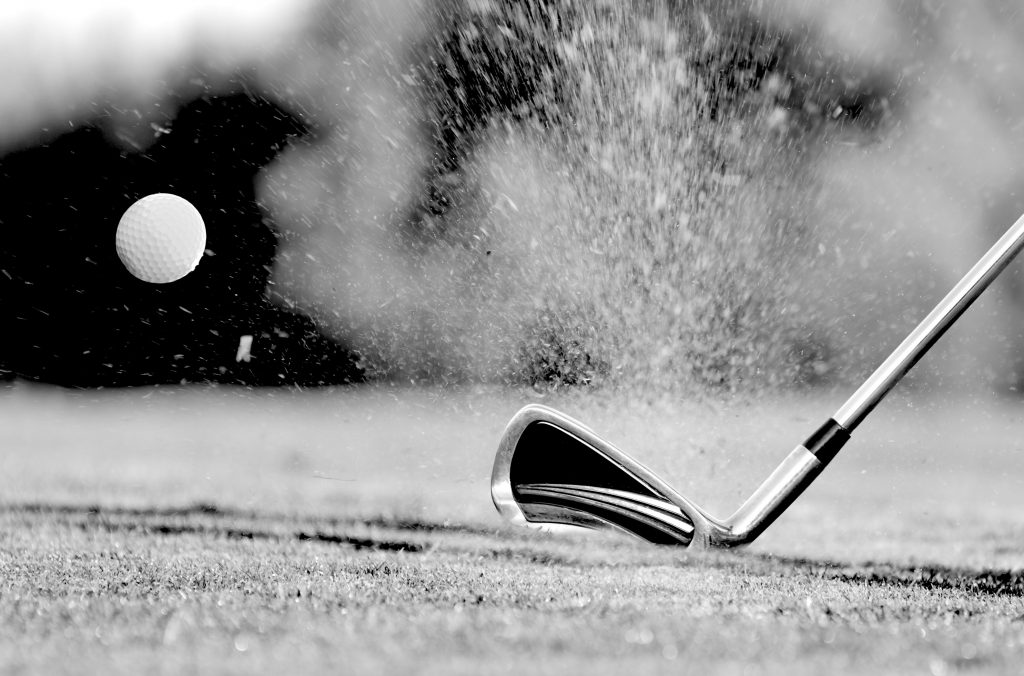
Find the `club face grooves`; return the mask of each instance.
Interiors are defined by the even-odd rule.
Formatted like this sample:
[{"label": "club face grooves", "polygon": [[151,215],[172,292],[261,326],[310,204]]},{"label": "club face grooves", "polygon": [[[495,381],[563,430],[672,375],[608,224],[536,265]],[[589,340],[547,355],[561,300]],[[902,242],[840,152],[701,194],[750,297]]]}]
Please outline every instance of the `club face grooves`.
[{"label": "club face grooves", "polygon": [[501,444],[492,479],[492,496],[499,511],[515,521],[531,524],[561,524],[594,528],[613,528],[625,531],[653,543],[688,546],[694,537],[694,522],[675,502],[648,470],[598,438],[576,422],[546,407],[530,406],[519,413],[509,425]]}]

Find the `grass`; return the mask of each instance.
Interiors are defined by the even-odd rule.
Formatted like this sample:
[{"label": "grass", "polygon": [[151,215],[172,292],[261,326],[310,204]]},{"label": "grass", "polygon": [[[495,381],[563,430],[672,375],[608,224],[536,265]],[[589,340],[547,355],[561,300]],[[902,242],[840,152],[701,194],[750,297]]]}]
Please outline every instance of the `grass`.
[{"label": "grass", "polygon": [[[1011,403],[956,404],[899,398],[875,414],[828,473],[753,547],[743,552],[697,553],[649,546],[611,535],[567,536],[522,531],[500,523],[489,505],[487,482],[495,435],[522,398],[501,392],[362,389],[299,393],[177,389],[85,394],[18,388],[0,395],[4,439],[0,461],[0,671],[7,673],[304,673],[334,671],[365,673],[621,673],[628,670],[709,673],[1015,673],[1024,655],[1024,524],[1019,520],[1021,420]],[[670,407],[624,403],[621,422],[605,414],[616,398],[562,397],[553,403],[584,415],[613,436],[697,499],[723,511],[769,470],[801,433],[812,428],[823,401],[803,400]]]}]

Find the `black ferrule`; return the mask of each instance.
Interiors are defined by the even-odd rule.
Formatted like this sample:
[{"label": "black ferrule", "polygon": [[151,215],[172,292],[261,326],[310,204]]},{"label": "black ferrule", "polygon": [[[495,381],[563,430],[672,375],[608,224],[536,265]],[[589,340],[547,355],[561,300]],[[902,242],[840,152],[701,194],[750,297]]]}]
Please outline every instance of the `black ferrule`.
[{"label": "black ferrule", "polygon": [[805,441],[804,447],[814,455],[824,465],[831,461],[850,437],[850,433],[833,419],[830,419],[824,424]]}]

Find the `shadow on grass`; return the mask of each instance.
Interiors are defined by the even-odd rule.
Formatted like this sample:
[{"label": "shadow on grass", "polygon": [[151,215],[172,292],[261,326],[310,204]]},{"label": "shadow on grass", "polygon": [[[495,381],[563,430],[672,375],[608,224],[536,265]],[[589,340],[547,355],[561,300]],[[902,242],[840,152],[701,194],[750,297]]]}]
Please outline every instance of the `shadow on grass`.
[{"label": "shadow on grass", "polygon": [[65,504],[61,503],[0,503],[0,521],[22,519],[30,529],[43,521],[86,531],[116,532],[144,536],[197,536],[213,539],[314,542],[363,550],[391,552],[423,553],[440,549],[472,552],[486,558],[542,565],[588,566],[593,563],[590,556],[581,555],[577,540],[562,541],[514,526],[487,528],[382,516],[366,518],[344,518],[316,515],[302,515],[227,508],[205,503],[174,507],[133,507]]},{"label": "shadow on grass", "polygon": [[434,522],[385,517],[350,519],[322,516],[303,517],[281,513],[226,508],[207,503],[196,503],[180,507],[156,507],[148,508],[112,507],[52,503],[36,503],[6,504],[0,503],[0,512],[13,513],[17,512],[55,515],[106,516],[124,518],[136,517],[142,519],[206,517],[221,519],[239,519],[268,521],[282,523],[313,520],[330,525],[348,526],[357,525],[424,532],[445,531],[456,531],[475,534],[491,534],[494,530],[461,526],[451,526]]},{"label": "shadow on grass", "polygon": [[980,569],[931,565],[925,564],[909,566],[902,566],[881,562],[867,562],[855,564],[763,555],[757,557],[777,567],[784,566],[803,571],[810,575],[854,584],[885,585],[912,587],[928,590],[958,590],[976,594],[984,594],[1004,596],[1024,596],[1024,571]]},{"label": "shadow on grass", "polygon": [[793,574],[857,585],[877,585],[1017,597],[1024,596],[1024,571],[1000,570],[928,565],[905,566],[882,562],[848,563],[731,551],[692,552],[669,546],[654,546],[623,538],[602,538],[602,547],[583,546],[587,539],[553,537],[518,528],[506,530],[387,517],[364,519],[293,515],[226,508],[203,503],[180,507],[158,508],[103,507],[96,505],[25,503],[0,505],[0,515],[32,521],[39,519],[82,529],[172,537],[190,535],[237,540],[257,540],[315,542],[363,550],[421,553],[439,548],[468,548],[495,559],[525,561],[532,564],[607,567],[667,565],[738,569],[752,575]]},{"label": "shadow on grass", "polygon": [[[313,541],[347,546],[358,550],[367,549],[390,551],[421,552],[425,547],[418,543],[372,537],[357,537],[314,529],[287,530],[283,529],[243,527],[238,524],[250,522],[269,522],[285,526],[297,519],[279,514],[261,514],[251,511],[225,509],[209,504],[197,504],[179,508],[132,508],[85,505],[31,503],[1,506],[0,512],[42,516],[87,530],[101,530],[109,532],[136,532],[146,534],[171,536],[192,535],[243,540],[282,540]],[[425,530],[439,526],[381,519],[344,522],[336,519],[317,519],[326,525],[376,527],[392,530]]]}]

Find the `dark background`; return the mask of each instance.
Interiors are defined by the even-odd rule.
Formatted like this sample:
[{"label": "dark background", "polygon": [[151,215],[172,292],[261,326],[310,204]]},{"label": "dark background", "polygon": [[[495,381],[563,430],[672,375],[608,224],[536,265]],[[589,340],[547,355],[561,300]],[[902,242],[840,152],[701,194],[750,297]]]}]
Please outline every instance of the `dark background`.
[{"label": "dark background", "polygon": [[[361,379],[352,353],[325,337],[309,319],[270,302],[265,293],[277,241],[276,227],[257,203],[253,178],[286,144],[309,142],[312,132],[273,102],[250,92],[185,100],[171,127],[143,152],[131,152],[110,141],[100,119],[48,141],[0,156],[0,224],[5,240],[0,253],[0,380],[23,379],[74,387],[122,386],[190,382],[209,382],[252,385],[321,385],[343,383]],[[170,192],[190,200],[204,217],[208,233],[207,253],[196,270],[178,282],[155,286],[132,277],[117,258],[113,239],[120,216],[135,200],[154,192]],[[254,335],[252,361],[235,362],[240,335]]]},{"label": "dark background", "polygon": [[[168,99],[178,110],[168,125],[139,124],[148,144],[144,150],[132,150],[139,128],[124,137],[111,130],[117,124],[107,113],[58,136],[0,155],[0,227],[6,236],[0,255],[0,380],[24,379],[72,387],[106,387],[207,382],[248,385],[329,385],[364,381],[357,354],[328,337],[309,317],[272,302],[266,294],[280,234],[268,211],[259,205],[253,180],[288,145],[317,143],[317,133],[241,73],[210,94]],[[486,17],[467,27],[457,22],[434,37],[437,55],[422,74],[427,83],[424,106],[436,164],[423,179],[423,194],[411,196],[408,220],[413,229],[455,207],[461,198],[445,179],[458,173],[477,140],[477,132],[493,119],[517,119],[557,108],[544,100],[536,85],[555,57],[534,35],[528,18],[520,16],[503,33]],[[137,199],[156,192],[174,193],[190,201],[203,216],[207,230],[207,254],[193,272],[175,283],[155,285],[134,278],[115,255],[114,236],[120,216]],[[235,362],[240,337],[253,335],[252,361]]]}]

